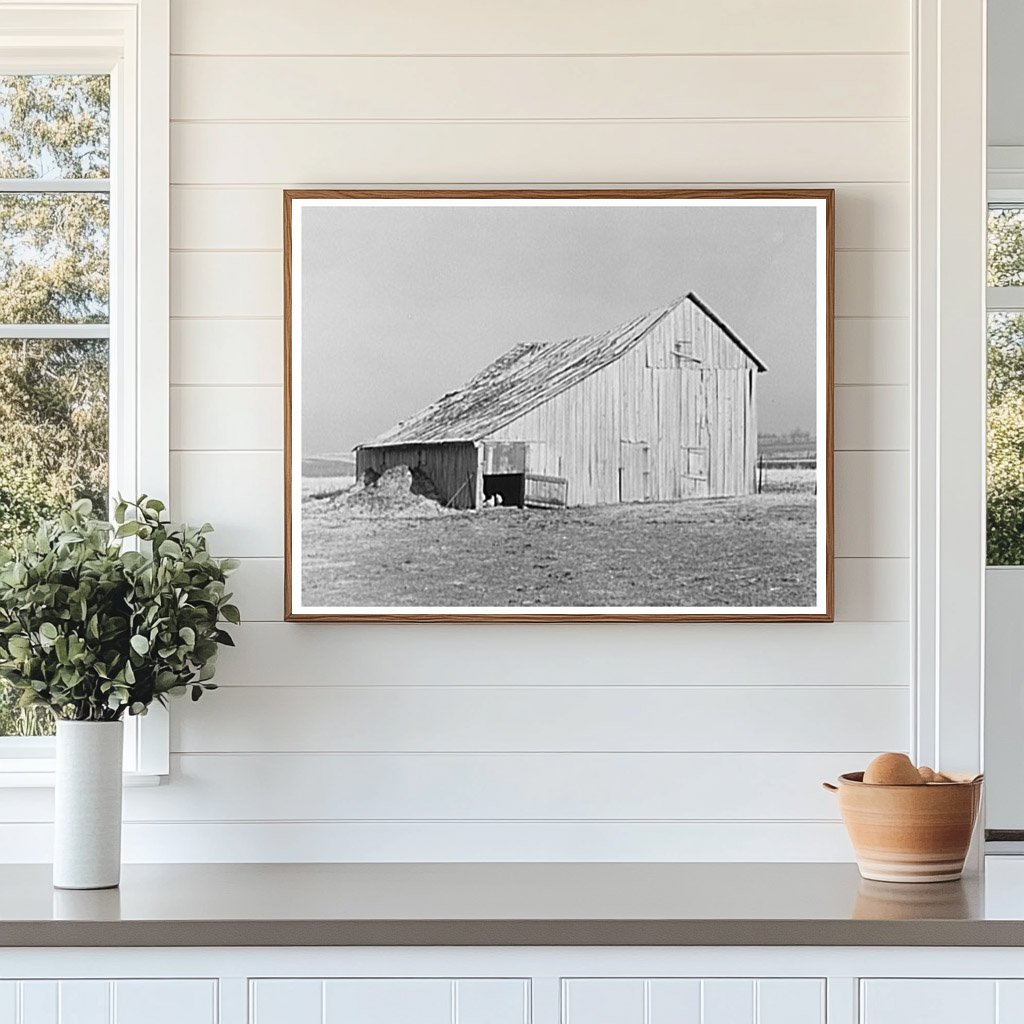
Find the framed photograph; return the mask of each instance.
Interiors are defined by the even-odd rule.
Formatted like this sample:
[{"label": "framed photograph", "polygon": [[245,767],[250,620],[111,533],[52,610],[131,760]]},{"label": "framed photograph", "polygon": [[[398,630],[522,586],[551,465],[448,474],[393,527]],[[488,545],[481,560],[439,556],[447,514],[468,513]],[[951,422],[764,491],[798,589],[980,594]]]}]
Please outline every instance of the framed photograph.
[{"label": "framed photograph", "polygon": [[832,434],[834,223],[832,190],[303,190],[284,193],[286,392],[286,617],[292,621],[527,621],[832,620]]}]

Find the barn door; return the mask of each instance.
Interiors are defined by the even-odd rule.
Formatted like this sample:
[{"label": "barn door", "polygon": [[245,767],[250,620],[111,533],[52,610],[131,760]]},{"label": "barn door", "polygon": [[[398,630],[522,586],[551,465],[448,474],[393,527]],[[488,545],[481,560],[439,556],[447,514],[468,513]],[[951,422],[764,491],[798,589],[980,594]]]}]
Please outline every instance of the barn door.
[{"label": "barn door", "polygon": [[623,502],[641,502],[650,500],[650,454],[649,445],[644,442],[620,441],[619,499]]}]

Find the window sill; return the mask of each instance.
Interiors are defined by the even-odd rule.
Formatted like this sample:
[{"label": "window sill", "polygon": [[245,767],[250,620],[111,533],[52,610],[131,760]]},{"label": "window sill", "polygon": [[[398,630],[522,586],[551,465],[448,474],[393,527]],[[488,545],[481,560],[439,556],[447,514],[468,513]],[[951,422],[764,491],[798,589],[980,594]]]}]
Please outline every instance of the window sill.
[{"label": "window sill", "polygon": [[[55,771],[50,767],[40,767],[38,760],[32,767],[21,770],[12,764],[9,768],[6,764],[0,770],[0,789],[17,788],[53,788],[55,783]],[[167,775],[139,772],[124,772],[123,783],[125,788],[153,787],[161,785],[168,777]]]}]

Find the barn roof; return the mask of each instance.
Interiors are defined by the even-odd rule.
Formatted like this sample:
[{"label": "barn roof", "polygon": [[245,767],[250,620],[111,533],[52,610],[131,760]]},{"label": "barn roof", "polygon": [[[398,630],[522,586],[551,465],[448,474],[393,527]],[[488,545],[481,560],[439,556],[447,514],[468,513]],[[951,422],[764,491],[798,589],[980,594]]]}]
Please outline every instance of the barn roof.
[{"label": "barn roof", "polygon": [[459,389],[448,394],[359,448],[480,440],[614,362],[636,345],[657,323],[687,299],[703,311],[763,373],[766,367],[736,333],[691,291],[680,299],[604,332],[553,342],[538,341],[521,343],[506,352]]}]

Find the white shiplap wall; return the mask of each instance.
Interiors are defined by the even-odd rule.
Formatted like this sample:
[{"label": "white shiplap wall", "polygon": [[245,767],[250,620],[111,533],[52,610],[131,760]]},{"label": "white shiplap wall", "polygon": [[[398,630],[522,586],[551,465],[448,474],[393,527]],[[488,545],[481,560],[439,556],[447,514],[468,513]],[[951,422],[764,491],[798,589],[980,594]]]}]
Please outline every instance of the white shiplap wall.
[{"label": "white shiplap wall", "polygon": [[[247,621],[219,673],[222,690],[173,716],[171,785],[127,793],[129,859],[847,859],[849,848],[820,780],[862,766],[875,751],[908,747],[910,658],[910,0],[693,0],[490,3],[473,0],[340,4],[326,0],[172,0],[172,496],[175,513],[218,523],[218,549],[245,559],[236,590]],[[281,188],[321,184],[636,183],[827,185],[838,189],[836,465],[837,623],[517,626],[282,624]],[[6,816],[42,833],[50,811],[46,797],[11,794]]]}]

